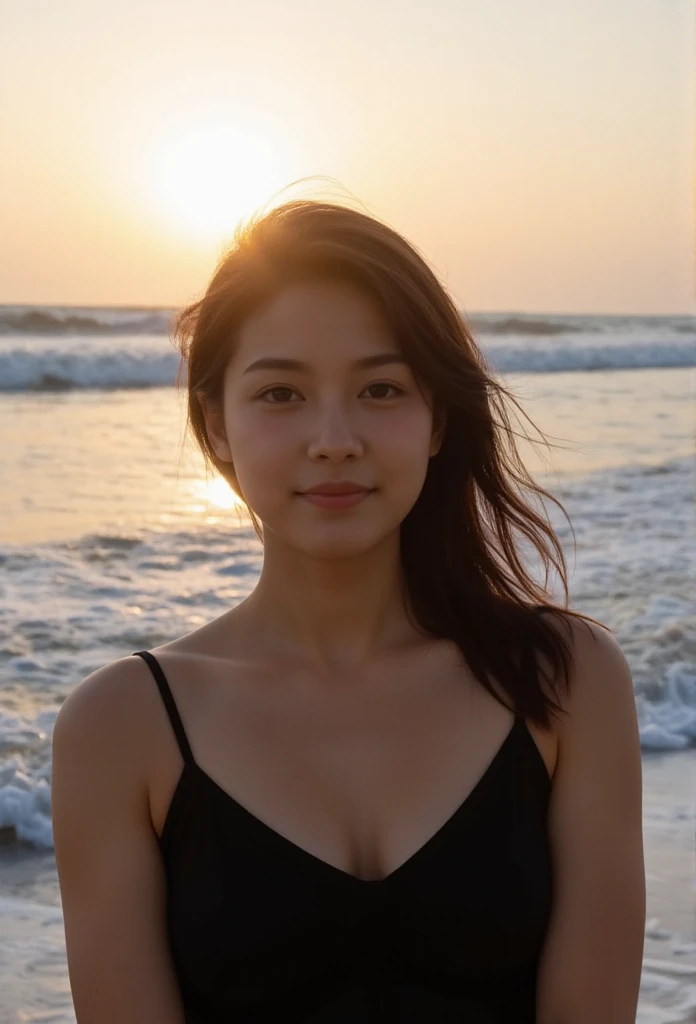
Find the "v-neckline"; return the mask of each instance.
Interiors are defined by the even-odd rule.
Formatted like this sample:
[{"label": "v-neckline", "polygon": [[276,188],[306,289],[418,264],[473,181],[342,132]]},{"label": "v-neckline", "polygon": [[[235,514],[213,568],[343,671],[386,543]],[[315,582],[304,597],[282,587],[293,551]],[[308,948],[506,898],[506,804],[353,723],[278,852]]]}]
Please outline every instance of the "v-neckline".
[{"label": "v-neckline", "polygon": [[[247,808],[221,786],[193,760],[186,761],[180,780],[182,784],[187,771],[191,771],[223,799],[224,803],[242,814],[268,837],[298,858],[314,864],[317,868],[356,886],[383,886],[404,874],[435,847],[437,842],[441,841],[463,814],[469,810],[491,780],[495,771],[499,767],[518,733],[527,728],[524,718],[516,714],[512,725],[484,771],[467,795],[439,827],[411,854],[395,868],[383,877],[374,879],[363,878],[332,864],[291,840]],[[168,823],[169,813],[161,833],[163,839]]]}]

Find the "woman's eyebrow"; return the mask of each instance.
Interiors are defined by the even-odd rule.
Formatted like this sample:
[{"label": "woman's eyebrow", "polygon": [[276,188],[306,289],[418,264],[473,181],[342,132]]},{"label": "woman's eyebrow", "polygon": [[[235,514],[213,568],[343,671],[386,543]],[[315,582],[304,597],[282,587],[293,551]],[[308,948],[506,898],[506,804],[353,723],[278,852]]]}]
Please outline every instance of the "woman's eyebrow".
[{"label": "woman's eyebrow", "polygon": [[[250,364],[242,373],[246,374],[254,371],[271,369],[276,370],[293,370],[301,372],[311,372],[311,366],[307,363],[289,358],[273,357],[264,357]],[[362,369],[394,364],[408,365],[406,360],[399,352],[378,353],[355,360],[351,367],[355,369]]]}]

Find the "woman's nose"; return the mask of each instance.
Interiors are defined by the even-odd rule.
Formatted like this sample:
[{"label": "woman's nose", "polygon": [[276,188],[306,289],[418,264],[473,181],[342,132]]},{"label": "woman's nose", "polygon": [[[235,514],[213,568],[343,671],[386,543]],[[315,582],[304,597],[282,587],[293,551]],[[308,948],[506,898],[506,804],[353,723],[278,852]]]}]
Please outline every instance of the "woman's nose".
[{"label": "woman's nose", "polygon": [[308,445],[308,453],[311,458],[327,458],[335,460],[340,460],[350,456],[358,456],[362,454],[363,445],[353,423],[344,410],[333,407],[318,415],[314,424],[314,431]]}]

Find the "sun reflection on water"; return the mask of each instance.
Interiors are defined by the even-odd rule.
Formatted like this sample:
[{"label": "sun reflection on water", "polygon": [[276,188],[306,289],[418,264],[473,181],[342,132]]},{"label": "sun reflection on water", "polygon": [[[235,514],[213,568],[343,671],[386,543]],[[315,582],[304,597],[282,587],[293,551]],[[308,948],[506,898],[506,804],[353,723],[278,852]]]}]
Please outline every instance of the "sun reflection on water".
[{"label": "sun reflection on water", "polygon": [[243,508],[243,502],[235,493],[225,479],[219,475],[211,479],[199,481],[196,497],[206,504],[214,506],[219,509],[226,509]]}]

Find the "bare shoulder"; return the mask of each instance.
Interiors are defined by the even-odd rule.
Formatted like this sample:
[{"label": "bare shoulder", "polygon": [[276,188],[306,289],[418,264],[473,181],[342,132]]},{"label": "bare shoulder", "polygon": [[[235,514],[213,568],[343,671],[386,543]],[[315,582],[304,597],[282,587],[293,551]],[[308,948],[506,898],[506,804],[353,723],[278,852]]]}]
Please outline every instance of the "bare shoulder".
[{"label": "bare shoulder", "polygon": [[576,734],[601,729],[612,731],[627,724],[631,730],[636,724],[635,698],[630,667],[617,639],[611,631],[600,624],[573,616],[556,614],[548,618],[568,643],[571,654],[570,686],[562,704],[566,713],[559,719],[558,732],[559,739],[568,741],[572,732]]},{"label": "bare shoulder", "polygon": [[147,700],[142,683],[142,669],[136,663],[142,659],[126,657],[99,668],[76,685],[62,704],[55,722],[52,740],[52,804],[54,839],[59,860],[66,840],[70,841],[76,833],[75,824],[88,806],[95,826],[118,808],[122,808],[145,825],[148,788],[145,766],[145,724]]},{"label": "bare shoulder", "polygon": [[141,658],[129,655],[97,669],[76,685],[62,704],[56,719],[53,735],[54,753],[58,746],[69,746],[74,756],[90,757],[102,769],[108,769],[111,757],[116,770],[122,771],[144,765],[144,757],[150,725],[157,711],[158,694],[152,692],[154,688],[147,684],[150,671]]}]

